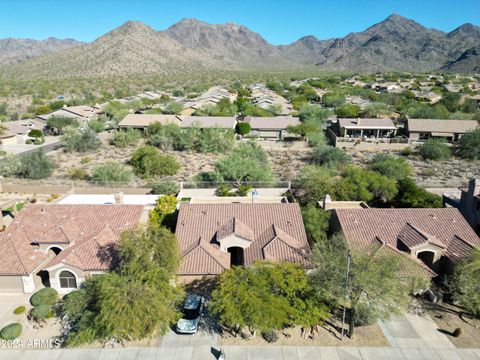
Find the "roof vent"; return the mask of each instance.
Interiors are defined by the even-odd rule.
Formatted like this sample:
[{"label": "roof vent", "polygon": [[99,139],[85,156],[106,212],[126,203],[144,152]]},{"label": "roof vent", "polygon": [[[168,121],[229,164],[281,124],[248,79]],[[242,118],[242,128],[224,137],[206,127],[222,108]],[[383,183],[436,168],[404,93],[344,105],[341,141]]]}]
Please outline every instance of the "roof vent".
[{"label": "roof vent", "polygon": [[41,208],[40,211],[43,215],[45,213],[45,209],[43,208]]},{"label": "roof vent", "polygon": [[207,213],[207,211],[206,210],[202,210],[202,214],[206,215]]}]

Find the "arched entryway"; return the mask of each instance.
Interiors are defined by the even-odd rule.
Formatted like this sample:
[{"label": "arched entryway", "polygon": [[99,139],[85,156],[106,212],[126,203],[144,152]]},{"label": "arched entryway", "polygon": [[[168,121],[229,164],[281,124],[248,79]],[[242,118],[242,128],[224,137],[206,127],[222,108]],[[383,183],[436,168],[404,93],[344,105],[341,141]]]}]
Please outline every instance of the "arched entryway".
[{"label": "arched entryway", "polygon": [[59,247],[55,246],[53,246],[49,248],[48,251],[50,254],[54,254],[55,256],[59,254],[63,249]]},{"label": "arched entryway", "polygon": [[417,254],[417,258],[424,262],[425,264],[431,268],[433,267],[434,260],[435,256],[435,253],[431,251],[422,251]]},{"label": "arched entryway", "polygon": [[77,288],[77,283],[75,275],[72,272],[65,270],[59,273],[59,279],[60,287],[63,289],[72,289]]},{"label": "arched entryway", "polygon": [[43,286],[46,287],[50,287],[50,276],[48,271],[44,270],[41,271],[36,274],[38,275],[40,279]]},{"label": "arched entryway", "polygon": [[243,266],[244,264],[244,249],[240,247],[231,247],[226,250],[230,253],[231,257],[231,266]]}]

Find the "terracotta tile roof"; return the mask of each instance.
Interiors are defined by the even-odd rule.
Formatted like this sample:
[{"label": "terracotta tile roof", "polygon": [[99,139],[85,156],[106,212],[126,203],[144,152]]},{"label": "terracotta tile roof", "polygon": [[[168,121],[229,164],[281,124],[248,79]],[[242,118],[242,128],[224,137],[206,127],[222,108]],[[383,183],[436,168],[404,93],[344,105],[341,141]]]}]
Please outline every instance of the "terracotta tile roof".
[{"label": "terracotta tile roof", "polygon": [[[413,246],[426,237],[433,243],[446,249],[442,255],[446,256],[455,253],[459,238],[474,247],[480,247],[480,239],[466,221],[458,210],[454,208],[426,209],[336,209],[335,213],[341,229],[349,247],[353,251],[365,251],[375,239],[380,239],[392,248],[398,249],[400,242],[406,241],[408,246]],[[458,254],[465,254],[461,250]]]},{"label": "terracotta tile roof", "polygon": [[461,238],[457,236],[454,236],[448,247],[446,251],[446,256],[453,261],[459,261],[469,257],[472,253],[472,251],[476,247]]},{"label": "terracotta tile roof", "polygon": [[298,204],[274,203],[276,204],[181,204],[176,229],[176,236],[179,243],[182,259],[182,264],[180,270],[180,275],[193,274],[218,274],[230,267],[230,254],[220,250],[217,235],[223,236],[233,231],[238,231],[242,238],[252,238],[251,244],[244,252],[244,262],[247,266],[256,260],[263,259],[292,261],[306,263],[305,255],[309,248],[300,210]]},{"label": "terracotta tile roof", "polygon": [[398,240],[404,244],[410,249],[411,249],[417,246],[422,245],[426,243],[430,243],[440,247],[445,248],[445,244],[434,236],[427,233],[408,223],[402,228],[402,229],[398,235]]},{"label": "terracotta tile roof", "polygon": [[220,240],[224,238],[233,234],[238,236],[246,240],[253,241],[254,239],[254,233],[252,229],[241,221],[234,217],[228,221],[222,226],[218,229],[217,234],[217,240]]},{"label": "terracotta tile roof", "polygon": [[[29,204],[19,213],[0,239],[0,275],[15,275],[31,273],[41,265],[46,268],[62,262],[83,270],[105,270],[111,265],[111,245],[117,242],[120,234],[123,230],[133,228],[139,223],[143,210],[143,206],[131,205],[69,205],[47,204]],[[65,249],[46,264],[44,264],[51,256],[33,244],[59,244]]]}]

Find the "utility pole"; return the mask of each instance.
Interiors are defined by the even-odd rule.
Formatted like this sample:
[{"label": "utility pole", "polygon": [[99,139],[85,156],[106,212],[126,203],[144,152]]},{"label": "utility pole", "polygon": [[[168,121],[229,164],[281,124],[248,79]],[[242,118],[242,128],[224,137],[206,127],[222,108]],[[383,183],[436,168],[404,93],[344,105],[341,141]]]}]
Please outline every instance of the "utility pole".
[{"label": "utility pole", "polygon": [[346,310],[346,303],[349,296],[348,291],[349,275],[351,263],[351,256],[350,251],[348,251],[347,256],[347,268],[346,272],[345,289],[345,293],[343,310],[342,325],[341,335],[341,339],[343,342],[345,324]]}]

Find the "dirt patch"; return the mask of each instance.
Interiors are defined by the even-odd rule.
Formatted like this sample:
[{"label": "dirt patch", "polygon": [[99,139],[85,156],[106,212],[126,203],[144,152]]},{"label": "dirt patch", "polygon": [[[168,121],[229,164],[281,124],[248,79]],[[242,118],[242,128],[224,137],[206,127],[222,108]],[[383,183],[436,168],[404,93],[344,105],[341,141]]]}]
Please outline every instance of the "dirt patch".
[{"label": "dirt patch", "polygon": [[[137,148],[145,144],[143,141],[136,147],[119,148],[109,143],[112,133],[105,132],[98,135],[102,143],[100,148],[94,151],[83,154],[65,152],[61,149],[52,152],[47,155],[54,161],[57,167],[51,177],[58,179],[69,179],[69,172],[71,168],[83,169],[90,175],[94,167],[107,161],[114,161],[127,164],[133,152]],[[280,180],[292,180],[298,173],[308,160],[309,149],[281,149],[277,150],[266,150],[274,177]],[[206,154],[183,151],[165,151],[164,153],[173,155],[181,164],[181,168],[177,174],[171,178],[177,181],[185,181],[190,180],[196,175],[202,172],[209,172],[214,170],[214,165],[216,161],[227,155],[225,154]],[[132,185],[140,185],[146,182],[142,179],[136,176]]]},{"label": "dirt patch", "polygon": [[[422,304],[424,308],[436,324],[441,332],[445,334],[454,345],[459,348],[476,348],[479,346],[480,332],[480,319],[471,319],[462,315],[462,310],[458,307],[448,303],[436,304],[423,300]],[[458,328],[462,328],[462,334],[457,337],[453,336],[453,332]]]},{"label": "dirt patch", "polygon": [[339,323],[330,323],[330,322],[318,327],[318,331],[313,338],[302,338],[301,333],[301,328],[295,327],[286,329],[278,333],[278,340],[273,343],[268,343],[258,332],[255,337],[244,339],[239,336],[235,337],[227,332],[223,333],[218,340],[220,346],[227,345],[260,346],[353,346],[358,346],[381,347],[390,346],[381,329],[377,324],[366,326],[356,328],[352,340],[346,336],[341,341],[341,335],[339,331]]}]

